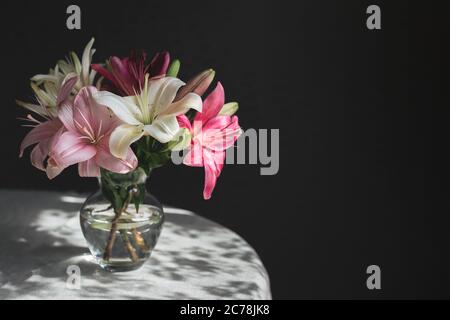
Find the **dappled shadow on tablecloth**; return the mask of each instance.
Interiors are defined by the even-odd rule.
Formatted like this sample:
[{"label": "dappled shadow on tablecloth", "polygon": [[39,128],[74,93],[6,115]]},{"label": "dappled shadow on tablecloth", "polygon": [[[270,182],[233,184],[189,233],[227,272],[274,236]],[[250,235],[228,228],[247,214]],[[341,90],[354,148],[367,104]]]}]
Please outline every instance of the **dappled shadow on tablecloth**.
[{"label": "dappled shadow on tablecloth", "polygon": [[[0,298],[5,299],[202,299],[270,299],[270,289],[266,271],[254,250],[242,239],[234,233],[208,220],[179,209],[166,209],[166,220],[161,237],[150,259],[139,270],[121,273],[111,273],[104,271],[93,263],[84,242],[78,220],[78,211],[84,198],[75,195],[62,197],[59,193],[43,192],[34,192],[0,191],[0,211],[2,215],[0,251]],[[81,289],[72,291],[66,287],[67,269],[69,265],[78,265],[81,271]]]}]

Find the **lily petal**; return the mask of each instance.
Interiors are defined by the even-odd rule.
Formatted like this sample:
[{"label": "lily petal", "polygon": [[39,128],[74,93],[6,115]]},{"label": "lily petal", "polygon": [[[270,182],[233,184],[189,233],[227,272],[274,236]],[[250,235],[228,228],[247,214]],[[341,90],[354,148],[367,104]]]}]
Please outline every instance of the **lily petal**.
[{"label": "lily petal", "polygon": [[99,146],[98,151],[95,157],[95,160],[98,166],[113,172],[124,174],[129,172],[137,167],[138,161],[134,153],[130,147],[126,149],[124,158],[120,159],[114,156],[110,152],[109,147],[107,143]]},{"label": "lily petal", "polygon": [[165,52],[158,53],[154,56],[150,64],[149,70],[151,78],[152,77],[159,76],[165,74],[166,74],[169,64],[170,60],[170,56],[168,52],[164,51]]},{"label": "lily petal", "polygon": [[23,154],[24,150],[28,147],[32,145],[40,142],[44,140],[52,138],[59,129],[61,128],[62,124],[58,119],[53,119],[55,120],[50,120],[42,123],[37,126],[30,131],[25,137],[20,146],[20,158]]},{"label": "lily petal", "polygon": [[100,175],[100,168],[97,164],[94,158],[85,161],[78,164],[78,168],[79,176],[82,177],[99,177]]},{"label": "lily petal", "polygon": [[110,81],[116,86],[118,86],[118,85],[114,77],[113,76],[103,65],[99,64],[92,64],[91,67],[94,70],[98,72],[101,76]]},{"label": "lily petal", "polygon": [[225,158],[225,152],[212,153],[210,152],[204,152],[204,159],[203,157],[205,172],[205,180],[203,194],[204,199],[206,200],[210,199],[218,178],[221,172]]},{"label": "lily petal", "polygon": [[97,103],[105,106],[111,109],[114,114],[120,119],[126,123],[132,125],[140,125],[141,123],[138,119],[140,116],[140,112],[139,107],[132,103],[131,104],[132,98],[124,99],[124,98],[107,91],[100,91],[94,94],[94,98]]},{"label": "lily petal", "polygon": [[48,147],[48,142],[41,142],[34,147],[30,155],[31,162],[33,166],[40,170],[45,171],[45,169],[44,162],[48,154]]},{"label": "lily petal", "polygon": [[114,130],[111,134],[109,141],[109,147],[112,155],[121,159],[125,159],[127,157],[129,146],[134,142],[140,139],[144,134],[144,130],[143,132],[142,126],[138,126],[126,124],[123,124],[114,129]]},{"label": "lily petal", "polygon": [[55,164],[59,167],[67,167],[74,164],[88,160],[95,156],[96,152],[96,148],[84,139],[78,135],[69,131],[62,134],[56,142],[51,151],[50,156]]},{"label": "lily petal", "polygon": [[189,130],[190,132],[192,129],[192,127],[189,119],[184,115],[179,115],[181,116],[177,116],[177,118],[180,128],[185,128]]},{"label": "lily petal", "polygon": [[178,132],[180,128],[176,116],[163,116],[156,119],[149,125],[145,125],[144,128],[145,133],[153,137],[157,140],[162,143],[166,143],[174,139]]},{"label": "lily petal", "polygon": [[83,84],[88,86],[89,82],[89,68],[91,63],[92,57],[93,53],[94,54],[95,50],[92,50],[92,47],[95,40],[93,37],[86,46],[83,53],[82,58],[82,75],[81,73]]},{"label": "lily petal", "polygon": [[185,97],[178,101],[174,103],[173,103],[160,113],[158,114],[161,115],[171,115],[176,116],[184,114],[190,109],[193,109],[199,112],[203,111],[202,110],[202,100],[200,96],[196,94],[192,93],[188,93]]},{"label": "lily petal", "polygon": [[48,113],[46,109],[41,105],[40,104],[36,104],[24,102],[20,100],[15,100],[16,104],[30,111],[40,115],[42,116],[46,116]]},{"label": "lily petal", "polygon": [[64,167],[60,167],[53,165],[50,162],[47,166],[46,171],[47,177],[50,179],[52,179],[59,175],[64,169]]},{"label": "lily petal", "polygon": [[73,105],[68,103],[63,103],[60,107],[58,111],[58,117],[63,124],[66,129],[70,131],[75,132],[77,131],[74,125],[73,109]]},{"label": "lily petal", "polygon": [[183,164],[188,166],[195,167],[202,167],[203,165],[203,149],[201,145],[196,143],[195,143],[191,145],[191,149],[189,151],[183,159]]},{"label": "lily petal", "polygon": [[56,105],[58,106],[68,98],[73,88],[76,84],[78,81],[78,75],[74,73],[71,73],[67,74],[62,83],[61,87],[58,92],[57,97]]},{"label": "lily petal", "polygon": [[218,82],[215,89],[210,93],[203,103],[203,108],[202,112],[197,114],[194,120],[196,121],[201,120],[205,124],[210,119],[218,115],[224,104],[225,96],[223,87],[220,82]]},{"label": "lily petal", "polygon": [[[128,59],[121,59],[117,57],[111,57],[110,62],[112,73],[118,84],[129,94],[133,94],[133,80],[128,68]],[[135,88],[136,90],[139,88]]]},{"label": "lily petal", "polygon": [[41,89],[39,86],[32,82],[30,85],[36,96],[36,97],[40,104],[42,104],[45,106],[49,106],[54,107],[55,105],[56,100],[54,96],[46,91]]},{"label": "lily petal", "polygon": [[219,151],[223,151],[229,148],[234,144],[241,134],[241,129],[238,123],[238,117],[236,116],[231,117],[227,116],[218,116],[211,119],[203,129],[202,132],[202,145],[207,148],[211,150]]},{"label": "lily petal", "polygon": [[82,70],[82,66],[77,54],[76,53],[72,51],[70,54],[71,60],[72,58],[73,65],[77,74],[81,74]]},{"label": "lily petal", "polygon": [[117,118],[112,118],[111,113],[106,106],[97,103],[92,97],[98,92],[96,88],[92,86],[88,86],[82,88],[74,100],[73,113],[73,122],[79,126],[88,128],[92,133],[98,137],[107,133],[110,128],[117,124]]},{"label": "lily petal", "polygon": [[46,173],[48,178],[51,179],[55,178],[58,175],[63,171],[65,167],[64,166],[60,166],[52,159],[50,154],[54,148],[60,138],[65,131],[65,130],[64,126],[62,128],[58,130],[54,136],[50,139],[48,143],[49,149],[49,157],[47,160]]},{"label": "lily petal", "polygon": [[148,99],[149,103],[153,105],[155,115],[162,114],[164,113],[165,109],[169,107],[173,101],[179,88],[183,86],[184,82],[177,78],[171,77],[165,77],[163,78],[150,80],[150,83],[148,95]]},{"label": "lily petal", "polygon": [[58,82],[58,77],[54,75],[48,74],[38,74],[34,76],[30,79],[31,81],[40,82],[49,81],[54,83]]}]

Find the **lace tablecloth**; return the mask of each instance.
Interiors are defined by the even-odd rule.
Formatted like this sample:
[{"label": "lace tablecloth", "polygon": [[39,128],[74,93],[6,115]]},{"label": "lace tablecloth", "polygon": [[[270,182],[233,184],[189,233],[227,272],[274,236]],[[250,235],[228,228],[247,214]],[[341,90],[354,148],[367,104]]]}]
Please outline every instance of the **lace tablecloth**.
[{"label": "lace tablecloth", "polygon": [[[222,226],[188,211],[174,208],[165,208],[166,220],[160,239],[150,259],[139,270],[119,273],[111,273],[104,271],[91,261],[79,224],[78,210],[84,200],[83,196],[50,192],[40,192],[0,190],[0,299],[270,299],[271,295],[268,275],[261,261],[253,249],[238,235]],[[69,276],[68,272],[72,272],[79,267],[80,275],[76,273]]]}]

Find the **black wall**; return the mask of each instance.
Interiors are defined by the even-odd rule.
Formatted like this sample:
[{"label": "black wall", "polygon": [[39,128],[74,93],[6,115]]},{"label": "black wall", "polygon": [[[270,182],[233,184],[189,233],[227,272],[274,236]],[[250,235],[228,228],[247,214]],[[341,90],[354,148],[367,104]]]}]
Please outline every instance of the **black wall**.
[{"label": "black wall", "polygon": [[[274,298],[450,298],[448,167],[449,76],[448,59],[449,24],[443,2],[375,1],[183,1],[178,4],[171,1],[20,1],[0,2],[1,69],[0,108],[1,165],[0,188],[40,189],[93,191],[97,181],[79,179],[74,168],[50,182],[44,174],[32,168],[27,158],[18,160],[18,145],[27,131],[14,119],[24,114],[14,103],[14,98],[31,98],[28,78],[37,73],[43,73],[70,50],[81,51],[91,36],[95,36],[96,61],[102,62],[110,55],[127,55],[131,48],[141,48],[151,52],[166,49],[182,61],[181,77],[186,78],[208,67],[213,67],[225,88],[228,100],[240,101],[239,119],[243,128],[280,128],[280,172],[274,176],[259,176],[259,165],[228,165],[224,170],[211,200],[202,200],[203,169],[171,165],[156,171],[151,179],[151,191],[163,202],[193,210],[238,232],[256,249],[269,271]],[[368,291],[365,284],[367,265],[378,264],[382,271],[382,291]],[[82,31],[69,31],[66,27],[66,7],[76,3],[82,8]],[[383,30],[371,31],[366,28],[366,7],[371,4],[381,5]]]}]

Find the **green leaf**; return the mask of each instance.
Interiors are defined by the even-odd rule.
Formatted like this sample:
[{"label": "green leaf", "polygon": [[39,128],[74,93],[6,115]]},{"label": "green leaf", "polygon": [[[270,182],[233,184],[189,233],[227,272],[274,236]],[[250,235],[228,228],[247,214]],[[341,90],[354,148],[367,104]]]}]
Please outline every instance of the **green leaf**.
[{"label": "green leaf", "polygon": [[158,141],[152,138],[147,136],[148,139],[142,139],[137,142],[134,147],[135,149],[135,153],[138,159],[139,165],[148,175],[154,169],[162,166],[166,164],[170,158],[172,152],[166,147],[169,145],[159,143]]},{"label": "green leaf", "polygon": [[[126,174],[121,174],[115,173],[102,169],[101,172],[101,185],[103,194],[110,202],[116,214],[120,214],[127,201],[134,203],[138,212],[139,206],[143,201],[145,196],[145,182],[147,176],[143,168],[138,167],[138,168],[131,172]],[[133,192],[137,190],[137,192]]]},{"label": "green leaf", "polygon": [[136,213],[140,212],[139,211],[139,207],[144,201],[146,191],[145,184],[141,184],[137,186],[138,192],[138,193],[134,195],[133,199],[133,203],[134,203],[136,209]]}]

